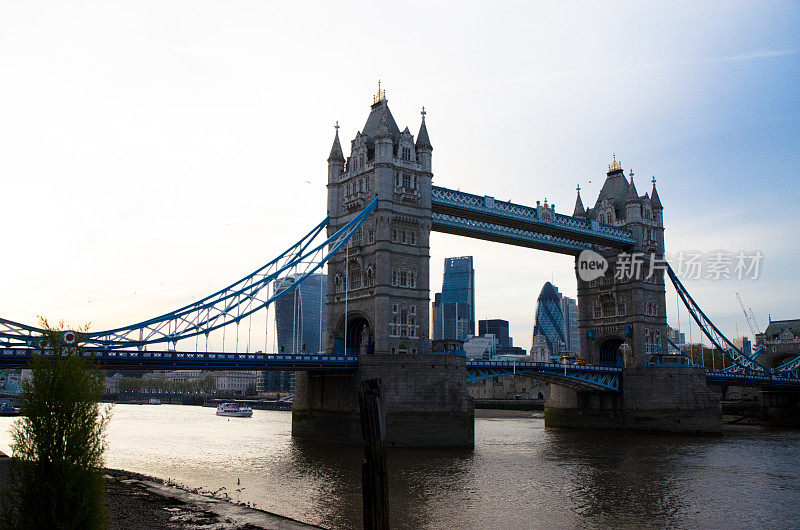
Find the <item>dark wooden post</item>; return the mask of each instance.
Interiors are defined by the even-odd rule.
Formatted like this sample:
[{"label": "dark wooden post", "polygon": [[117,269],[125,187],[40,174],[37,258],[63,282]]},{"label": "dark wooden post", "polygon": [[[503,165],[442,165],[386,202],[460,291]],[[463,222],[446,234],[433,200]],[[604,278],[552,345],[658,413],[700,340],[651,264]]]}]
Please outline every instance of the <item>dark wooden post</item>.
[{"label": "dark wooden post", "polygon": [[388,479],[385,444],[386,433],[385,424],[385,415],[380,394],[380,379],[370,379],[361,382],[359,389],[359,400],[361,424],[365,458],[362,464],[362,495],[364,528],[368,530],[389,530],[388,494]]}]

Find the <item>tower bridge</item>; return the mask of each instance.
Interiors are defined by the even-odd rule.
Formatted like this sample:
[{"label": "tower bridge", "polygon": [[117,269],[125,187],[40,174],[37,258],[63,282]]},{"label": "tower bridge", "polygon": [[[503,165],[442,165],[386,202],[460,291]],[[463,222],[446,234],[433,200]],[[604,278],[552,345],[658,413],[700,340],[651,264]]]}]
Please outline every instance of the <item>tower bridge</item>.
[{"label": "tower bridge", "polygon": [[[328,217],[276,258],[239,281],[192,304],[139,323],[78,336],[86,354],[108,368],[190,368],[260,370],[297,370],[292,435],[347,443],[360,439],[357,393],[359,380],[378,377],[382,381],[387,417],[387,442],[400,446],[470,446],[474,439],[473,404],[466,391],[467,381],[514,374],[535,377],[553,383],[544,418],[549,426],[610,428],[691,432],[718,431],[721,427],[720,404],[708,384],[740,384],[782,389],[800,387],[800,357],[788,360],[778,368],[767,368],[758,361],[759,352],[739,351],[705,315],[671,269],[654,267],[664,259],[663,208],[653,179],[650,192],[639,195],[632,170],[627,178],[615,156],[593,207],[584,208],[579,189],[572,215],[562,214],[546,201],[526,206],[433,185],[432,146],[423,112],[417,135],[398,127],[383,92],[378,92],[363,128],[351,139],[349,156],[345,157],[337,127],[328,160]],[[581,365],[472,361],[445,351],[436,354],[429,338],[429,266],[431,230],[440,232],[575,256]],[[323,351],[315,354],[265,354],[239,351],[239,326],[293,290],[323,266],[328,267]],[[694,320],[730,362],[719,371],[677,362],[681,352],[671,352],[667,336],[665,282],[670,279]],[[49,351],[38,328],[0,318],[0,366],[20,366],[29,361],[34,351]],[[578,256],[587,249],[603,257],[609,265],[600,276],[584,281],[578,269]],[[619,262],[633,252],[651,256],[639,275],[621,278],[614,274]],[[223,352],[208,351],[209,334],[222,332]],[[236,328],[236,352],[226,350],[225,329]],[[294,281],[280,283],[290,274]]]}]

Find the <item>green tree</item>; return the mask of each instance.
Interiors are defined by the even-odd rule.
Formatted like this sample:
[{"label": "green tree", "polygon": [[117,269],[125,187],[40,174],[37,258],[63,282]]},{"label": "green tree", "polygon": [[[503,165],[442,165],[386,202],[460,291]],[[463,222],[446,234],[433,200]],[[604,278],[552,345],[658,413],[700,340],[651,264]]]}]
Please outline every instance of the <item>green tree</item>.
[{"label": "green tree", "polygon": [[108,407],[102,411],[98,403],[102,393],[104,381],[102,372],[93,367],[80,354],[79,340],[88,327],[81,329],[72,345],[64,341],[63,321],[58,329],[51,327],[45,319],[41,319],[43,353],[35,353],[31,365],[33,378],[23,383],[22,406],[23,417],[14,424],[11,431],[13,456],[4,502],[5,528],[95,529],[107,527],[107,516],[104,504],[105,490],[103,453],[106,447],[105,432],[110,416]]},{"label": "green tree", "polygon": [[213,375],[208,374],[199,380],[199,387],[200,391],[207,394],[211,394],[215,393],[216,389],[216,383]]}]

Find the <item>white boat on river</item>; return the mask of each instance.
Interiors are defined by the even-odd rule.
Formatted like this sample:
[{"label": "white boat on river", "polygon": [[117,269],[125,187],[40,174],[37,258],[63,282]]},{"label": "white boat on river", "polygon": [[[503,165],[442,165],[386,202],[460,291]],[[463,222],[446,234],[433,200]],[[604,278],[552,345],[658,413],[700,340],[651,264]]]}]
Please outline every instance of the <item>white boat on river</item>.
[{"label": "white boat on river", "polygon": [[218,406],[216,413],[218,416],[239,417],[252,417],[253,411],[249,405],[241,405],[234,403],[223,403]]}]

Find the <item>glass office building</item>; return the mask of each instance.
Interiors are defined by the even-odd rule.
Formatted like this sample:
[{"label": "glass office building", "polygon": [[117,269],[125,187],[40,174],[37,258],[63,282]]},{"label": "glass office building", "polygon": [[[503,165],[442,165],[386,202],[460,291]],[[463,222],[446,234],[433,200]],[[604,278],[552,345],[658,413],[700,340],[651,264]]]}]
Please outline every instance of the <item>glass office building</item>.
[{"label": "glass office building", "polygon": [[513,342],[509,334],[509,322],[501,319],[488,319],[479,321],[479,336],[485,336],[489,334],[493,335],[498,342],[498,347],[501,348],[513,347]]},{"label": "glass office building", "polygon": [[565,351],[576,356],[580,353],[579,343],[578,320],[578,308],[576,300],[563,295],[561,302],[565,333]]},{"label": "glass office building", "polygon": [[442,292],[435,294],[432,310],[434,340],[450,340],[455,339],[465,341],[471,335],[475,335],[475,304],[473,256],[445,258]]},{"label": "glass office building", "polygon": [[[325,300],[327,281],[325,274],[312,274],[295,289],[274,302],[275,324],[277,335],[277,352],[289,354],[317,353],[323,348],[325,315]],[[294,371],[271,371],[260,373],[258,391],[283,392],[294,392]],[[299,276],[288,276],[277,281],[274,293],[279,294],[287,289],[297,280]]]},{"label": "glass office building", "polygon": [[566,337],[562,307],[561,295],[553,284],[546,282],[542,289],[537,301],[534,330],[533,336],[544,335],[552,358],[558,358],[566,349],[567,339]]}]

